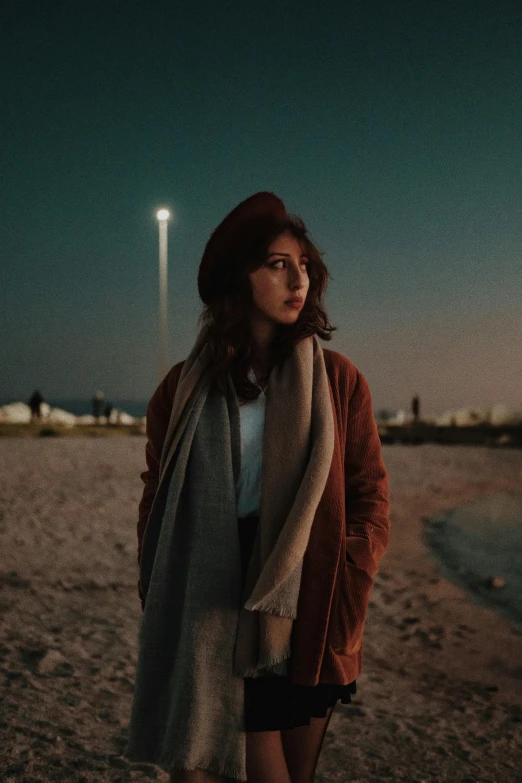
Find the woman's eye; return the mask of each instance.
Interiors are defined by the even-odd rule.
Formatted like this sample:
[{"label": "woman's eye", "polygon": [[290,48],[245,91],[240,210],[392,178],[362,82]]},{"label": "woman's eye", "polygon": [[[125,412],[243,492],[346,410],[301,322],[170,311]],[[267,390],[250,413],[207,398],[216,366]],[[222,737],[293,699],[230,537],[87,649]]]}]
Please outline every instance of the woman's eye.
[{"label": "woman's eye", "polygon": [[[280,263],[285,263],[285,259],[280,259],[268,265],[271,267],[274,267],[276,263],[277,264]],[[309,262],[308,261],[304,261],[300,263],[303,265],[304,264],[307,268],[309,264]]]}]

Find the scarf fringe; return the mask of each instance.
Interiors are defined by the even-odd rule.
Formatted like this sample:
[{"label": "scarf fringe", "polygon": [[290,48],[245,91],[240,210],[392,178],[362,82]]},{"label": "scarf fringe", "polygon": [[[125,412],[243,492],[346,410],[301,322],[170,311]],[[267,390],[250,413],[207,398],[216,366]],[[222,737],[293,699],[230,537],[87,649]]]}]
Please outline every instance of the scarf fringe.
[{"label": "scarf fringe", "polygon": [[[257,665],[245,669],[237,676],[244,677],[253,677],[253,678],[270,676],[271,675],[285,677],[288,673],[288,665],[291,655],[291,650],[286,650],[281,653],[274,653],[259,658]],[[280,671],[270,671],[270,669],[274,669],[278,667]],[[286,666],[280,666],[286,663]]]},{"label": "scarf fringe", "polygon": [[288,648],[280,653],[276,653],[266,654],[258,659],[258,667],[267,668],[273,666],[280,663],[285,660],[290,658],[292,649]]},{"label": "scarf fringe", "polygon": [[194,762],[189,762],[185,759],[178,756],[171,756],[164,753],[158,754],[144,753],[136,753],[131,756],[127,756],[131,761],[155,764],[167,772],[176,771],[191,771],[202,770],[209,773],[226,777],[242,783],[246,783],[247,779],[246,774],[240,765],[234,765],[233,763],[220,760],[214,755],[203,757],[198,761],[197,766],[194,766]]},{"label": "scarf fringe", "polygon": [[290,619],[296,619],[298,613],[291,607],[283,606],[276,604],[268,598],[256,601],[249,599],[244,603],[244,608],[251,611],[257,611],[262,612],[276,616],[284,617]]}]

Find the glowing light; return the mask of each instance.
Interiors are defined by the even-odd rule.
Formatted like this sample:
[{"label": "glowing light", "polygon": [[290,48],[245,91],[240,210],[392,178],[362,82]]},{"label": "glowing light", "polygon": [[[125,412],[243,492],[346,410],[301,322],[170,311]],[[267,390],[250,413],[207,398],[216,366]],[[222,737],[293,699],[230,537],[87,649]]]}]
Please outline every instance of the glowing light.
[{"label": "glowing light", "polygon": [[169,210],[165,209],[159,209],[157,213],[157,219],[160,221],[165,221],[169,219],[170,215],[170,214]]}]

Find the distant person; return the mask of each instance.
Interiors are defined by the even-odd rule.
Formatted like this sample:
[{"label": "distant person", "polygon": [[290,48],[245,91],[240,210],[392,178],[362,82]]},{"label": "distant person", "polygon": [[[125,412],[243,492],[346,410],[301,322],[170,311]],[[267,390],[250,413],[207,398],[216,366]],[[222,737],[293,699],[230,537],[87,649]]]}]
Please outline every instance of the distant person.
[{"label": "distant person", "polygon": [[[147,413],[146,471],[140,475],[145,484],[138,514],[139,591],[144,613],[127,753],[133,758],[162,764],[171,748],[179,768],[170,772],[170,783],[196,779],[187,769],[202,768],[201,780],[290,781],[313,779],[303,772],[316,762],[336,702],[350,703],[361,668],[363,630],[372,583],[389,538],[389,489],[368,383],[356,366],[336,351],[324,349],[319,339],[331,339],[321,299],[329,273],[302,220],[288,214],[282,201],[272,193],[257,193],[236,207],[211,234],[198,271],[198,291],[207,308],[205,321],[186,360],[173,366],[151,397]],[[261,474],[261,456],[271,468]]]},{"label": "distant person", "polygon": [[92,406],[92,414],[98,424],[104,405],[104,393],[98,390],[91,400]]},{"label": "distant person", "polygon": [[419,419],[420,404],[420,400],[418,395],[415,395],[412,400],[412,410],[414,421],[414,423],[418,423]]},{"label": "distant person", "polygon": [[42,395],[38,389],[36,389],[31,396],[28,403],[30,407],[31,411],[32,418],[41,418],[41,404],[45,401]]},{"label": "distant person", "polygon": [[113,406],[111,402],[107,402],[104,409],[104,415],[106,418],[108,424],[111,414],[113,410]]}]

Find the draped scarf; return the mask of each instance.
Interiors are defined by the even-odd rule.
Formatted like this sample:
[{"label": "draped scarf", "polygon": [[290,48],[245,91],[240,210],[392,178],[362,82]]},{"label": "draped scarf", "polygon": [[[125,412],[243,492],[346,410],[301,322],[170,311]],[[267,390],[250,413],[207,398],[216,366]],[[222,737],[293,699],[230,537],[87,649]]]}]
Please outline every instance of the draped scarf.
[{"label": "draped scarf", "polygon": [[129,759],[154,763],[165,769],[202,770],[246,782],[246,737],[244,725],[244,677],[287,675],[304,557],[314,517],[329,474],[334,445],[334,421],[323,351],[315,335],[302,339],[282,365],[272,368],[266,391],[259,524],[243,586],[235,490],[240,472],[240,407],[229,372],[226,395],[208,380],[207,370],[212,360],[203,328],[184,364],[173,400],[171,415],[161,456],[159,481],[145,531],[140,561],[140,578],[145,604],[139,632],[138,659],[127,750]]}]

